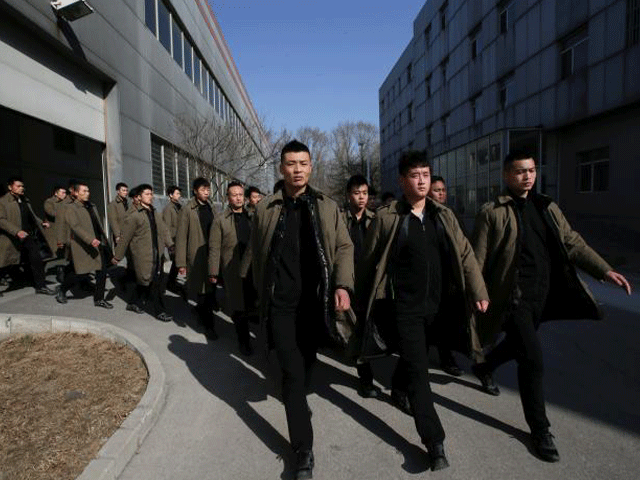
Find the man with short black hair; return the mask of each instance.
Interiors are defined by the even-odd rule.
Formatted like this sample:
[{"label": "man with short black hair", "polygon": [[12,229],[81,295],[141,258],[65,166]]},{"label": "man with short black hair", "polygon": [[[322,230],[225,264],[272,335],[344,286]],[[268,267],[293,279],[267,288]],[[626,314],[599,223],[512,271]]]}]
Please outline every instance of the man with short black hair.
[{"label": "man with short black hair", "polygon": [[395,201],[395,195],[391,192],[387,192],[382,193],[381,200],[382,206],[384,206],[389,205],[394,199]]},{"label": "man with short black hair", "polygon": [[66,292],[82,278],[86,279],[90,273],[95,273],[95,281],[94,306],[112,310],[113,305],[104,299],[106,286],[107,267],[112,256],[100,217],[94,204],[89,201],[90,195],[89,185],[79,180],[76,184],[76,200],[65,208],[65,221],[70,233],[70,268],[64,280],[58,288],[55,299],[60,303],[67,303]]},{"label": "man with short black hair", "polygon": [[[175,242],[177,232],[179,213],[182,206],[180,202],[182,193],[180,188],[176,185],[168,186],[166,193],[169,199],[169,201],[163,210],[162,215],[163,220],[169,231],[173,242]],[[178,270],[175,261],[175,254],[171,254],[171,265],[167,283],[167,289],[176,291],[178,285],[176,281]]]},{"label": "man with short black hair", "polygon": [[30,270],[36,293],[41,294],[52,295],[56,293],[46,286],[43,255],[48,258],[52,258],[53,254],[50,250],[45,239],[44,228],[49,228],[50,224],[42,220],[35,215],[28,198],[24,194],[25,188],[24,183],[20,177],[11,177],[7,183],[8,192],[0,198],[0,268],[11,267],[15,270],[22,263],[29,265]]},{"label": "man with short black hair", "polygon": [[253,217],[250,245],[243,262],[243,275],[251,262],[254,280],[259,297],[261,322],[271,347],[275,349],[282,372],[282,394],[291,445],[296,455],[294,478],[299,480],[312,478],[314,464],[311,416],[306,397],[317,350],[322,343],[346,343],[349,332],[340,328],[333,311],[345,312],[350,310],[350,293],[353,287],[353,246],[337,205],[332,199],[310,187],[309,180],[312,169],[311,155],[307,146],[295,140],[285,145],[281,152],[280,171],[283,176],[283,188],[260,202]]},{"label": "man with short black hair", "polygon": [[162,253],[165,247],[173,250],[173,241],[167,228],[153,206],[153,187],[148,184],[143,184],[134,189],[139,203],[131,209],[124,221],[121,238],[116,248],[112,263],[117,264],[125,255],[129,247],[137,284],[136,300],[128,304],[126,309],[140,314],[146,309],[157,319],[167,323],[173,319],[166,311],[164,300]]},{"label": "man with short black hair", "polygon": [[213,340],[218,338],[214,325],[214,316],[213,311],[217,305],[215,295],[215,286],[208,281],[209,234],[214,220],[214,213],[210,199],[211,185],[209,181],[201,176],[193,181],[193,197],[180,211],[177,228],[175,261],[181,275],[187,275],[187,289],[188,295],[197,301],[196,311],[203,326],[208,339]]},{"label": "man with short black hair", "polygon": [[218,284],[221,278],[224,287],[225,301],[223,312],[232,318],[236,330],[240,352],[245,355],[251,355],[253,351],[250,341],[248,318],[246,312],[251,306],[250,301],[247,297],[249,290],[244,284],[249,280],[241,278],[241,264],[244,253],[248,245],[251,231],[251,221],[248,213],[244,206],[245,201],[243,185],[237,181],[233,181],[228,184],[227,189],[228,208],[214,219],[209,237],[209,281],[214,284]]},{"label": "man with short black hair", "polygon": [[128,185],[120,181],[116,186],[116,196],[114,200],[107,205],[107,212],[108,222],[112,232],[114,244],[116,246],[122,234],[122,229],[126,213],[129,208],[128,200],[127,196],[129,192]]},{"label": "man with short black hair", "polygon": [[247,199],[247,203],[246,208],[250,216],[255,212],[255,208],[262,198],[262,194],[258,188],[254,186],[249,186],[245,193]]},{"label": "man with short black hair", "polygon": [[[45,230],[45,235],[49,246],[55,257],[61,258],[64,252],[58,246],[58,233],[60,214],[63,203],[67,196],[67,191],[62,185],[56,185],[53,190],[52,196],[46,199],[44,203],[45,218],[51,227]],[[64,265],[56,265],[56,278],[63,278]]]},{"label": "man with short black hair", "polygon": [[504,160],[503,177],[507,189],[497,199],[484,205],[477,216],[472,242],[488,288],[492,304],[486,315],[477,322],[482,345],[492,345],[499,333],[504,332],[505,336],[486,357],[484,362],[475,364],[471,370],[480,380],[485,391],[498,396],[499,390],[491,375],[501,365],[515,359],[518,366],[518,384],[525,417],[530,429],[533,449],[540,458],[549,462],[559,462],[559,454],[549,431],[550,424],[546,414],[543,386],[543,351],[537,331],[542,321],[554,319],[600,319],[602,314],[587,286],[579,279],[575,267],[579,267],[599,280],[606,280],[621,287],[630,295],[631,288],[625,277],[617,272],[594,251],[570,225],[555,202],[550,197],[534,192],[538,166],[533,155],[525,151],[511,152]]},{"label": "man with short black hair", "polygon": [[396,343],[400,356],[392,381],[392,400],[402,410],[414,416],[417,431],[429,455],[432,471],[449,467],[443,446],[445,433],[434,407],[428,373],[428,336],[434,322],[445,318],[452,341],[457,341],[457,348],[469,353],[474,342],[472,306],[479,311],[485,311],[488,305],[488,295],[470,244],[462,233],[455,217],[448,208],[432,201],[427,195],[430,184],[430,165],[422,152],[406,152],[399,161],[399,182],[404,194],[403,198],[379,209],[367,233],[356,277],[356,299],[363,304],[359,307],[362,337],[360,359],[364,360],[392,352]]}]

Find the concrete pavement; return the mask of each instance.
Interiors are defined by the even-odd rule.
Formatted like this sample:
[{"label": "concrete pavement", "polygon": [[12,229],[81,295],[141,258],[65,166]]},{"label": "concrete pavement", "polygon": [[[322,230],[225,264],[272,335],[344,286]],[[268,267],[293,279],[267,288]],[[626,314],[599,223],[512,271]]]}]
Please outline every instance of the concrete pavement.
[{"label": "concrete pavement", "polygon": [[[385,390],[382,399],[361,399],[356,392],[356,370],[327,355],[320,355],[313,393],[309,396],[315,435],[316,479],[404,479],[423,478],[466,479],[633,479],[640,469],[640,333],[640,294],[628,297],[615,288],[590,282],[608,317],[604,322],[569,321],[544,324],[540,331],[545,351],[548,413],[561,457],[560,464],[547,464],[532,456],[518,395],[514,364],[505,365],[495,375],[503,395],[491,397],[479,391],[476,379],[468,374],[458,379],[432,369],[432,384],[437,408],[448,436],[445,445],[452,468],[436,473],[425,470],[426,460],[411,418],[391,406],[388,391],[394,359],[374,361],[376,379]],[[0,297],[0,312],[84,318],[104,322],[126,330],[143,340],[158,357],[166,375],[164,406],[144,442],[120,475],[120,480],[291,478],[289,447],[284,410],[278,398],[277,361],[271,356],[268,361],[258,352],[250,358],[238,354],[233,326],[226,318],[219,321],[220,340],[208,343],[199,330],[188,307],[177,297],[169,297],[169,307],[178,322],[165,324],[148,316],[126,312],[123,301],[114,299],[115,308],[110,311],[94,308],[90,297],[59,305],[53,297],[35,296],[29,288]]]}]

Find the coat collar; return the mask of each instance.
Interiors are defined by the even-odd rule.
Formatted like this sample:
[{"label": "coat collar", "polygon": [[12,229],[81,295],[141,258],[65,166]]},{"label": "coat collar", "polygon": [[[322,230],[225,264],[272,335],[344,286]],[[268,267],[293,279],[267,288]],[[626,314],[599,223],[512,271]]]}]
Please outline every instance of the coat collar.
[{"label": "coat collar", "polygon": [[[373,212],[367,208],[365,208],[364,214],[365,218],[372,221],[375,216],[374,212]],[[351,219],[355,218],[348,205],[344,210],[348,219]]]},{"label": "coat collar", "polygon": [[[188,202],[190,203],[186,204],[192,209],[197,209],[200,205],[200,204],[195,196]],[[207,203],[213,208],[212,204],[210,200],[208,200]]]},{"label": "coat collar", "polygon": [[122,197],[118,194],[117,193],[115,200],[115,202],[122,203],[124,203],[124,201]]},{"label": "coat collar", "polygon": [[[282,205],[284,202],[284,188],[279,190],[269,197],[268,209],[276,205]],[[322,199],[325,195],[321,192],[313,188],[309,185],[307,185],[307,189],[303,195],[305,195],[313,198]]]},{"label": "coat collar", "polygon": [[[225,218],[228,218],[233,215],[234,212],[233,211],[230,206],[227,205],[227,208],[226,206],[223,214]],[[248,213],[246,208],[244,206],[242,212],[243,213]]]},{"label": "coat collar", "polygon": [[[389,206],[389,210],[394,213],[398,215],[403,215],[407,214],[411,212],[411,207],[409,203],[403,198],[399,200],[394,200]],[[428,212],[433,212],[438,213],[444,210],[446,207],[436,202],[430,198],[426,196],[425,209]]]},{"label": "coat collar", "polygon": [[[530,200],[539,208],[544,208],[548,207],[552,200],[548,195],[540,194],[532,191],[529,195]],[[501,194],[497,197],[496,201],[498,205],[506,205],[510,204],[514,205],[515,201],[511,195],[508,189],[504,189]]]}]

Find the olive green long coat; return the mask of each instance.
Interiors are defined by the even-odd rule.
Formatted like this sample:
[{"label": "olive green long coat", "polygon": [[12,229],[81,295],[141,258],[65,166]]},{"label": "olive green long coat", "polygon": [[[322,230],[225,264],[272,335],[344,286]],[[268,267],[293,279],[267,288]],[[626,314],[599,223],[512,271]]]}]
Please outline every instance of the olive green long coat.
[{"label": "olive green long coat", "polygon": [[[125,217],[122,229],[122,234],[115,250],[114,256],[119,260],[123,259],[130,246],[131,257],[138,284],[147,286],[152,282],[154,264],[152,231],[149,218],[143,206],[133,206],[128,210],[134,210]],[[168,249],[173,246],[173,241],[167,228],[159,213],[155,211],[155,219],[157,234],[159,261],[161,260],[165,245]]]},{"label": "olive green long coat", "polygon": [[224,287],[225,296],[224,313],[230,316],[235,312],[245,311],[243,288],[241,274],[241,263],[242,259],[238,243],[233,211],[228,207],[222,214],[216,216],[211,228],[209,236],[209,275],[217,277],[222,276]]},{"label": "olive green long coat", "polygon": [[179,214],[181,209],[179,207],[175,202],[171,201],[164,207],[162,213],[162,217],[164,222],[170,233],[172,239],[175,240],[177,233]]},{"label": "olive green long coat", "polygon": [[[102,248],[108,247],[106,236],[102,227],[99,232],[95,233],[89,212],[82,202],[74,201],[65,208],[65,220],[70,232],[70,238],[69,242],[71,259],[72,259],[74,268],[76,274],[84,274],[94,272],[103,268],[102,261],[99,248],[93,247],[90,243],[95,239],[101,240]],[[94,212],[101,225],[100,217],[95,206],[91,206]]]},{"label": "olive green long coat", "polygon": [[[365,347],[359,354],[364,357],[374,356],[385,353],[390,343],[378,327],[373,315],[389,316],[387,292],[388,268],[392,248],[403,215],[408,214],[405,202],[394,201],[389,205],[379,208],[364,241],[362,256],[359,262],[356,277],[356,293],[359,329],[359,335],[369,337],[362,339],[363,346],[368,344],[376,347],[371,349]],[[468,355],[481,355],[481,348],[475,328],[476,317],[473,312],[473,304],[478,301],[490,299],[479,267],[470,244],[462,231],[454,214],[450,209],[427,198],[428,208],[435,209],[437,219],[443,228],[448,241],[452,272],[451,278],[455,283],[455,291],[459,293],[462,305],[449,305],[457,313],[453,314],[444,313],[445,321],[452,323],[446,331],[460,332],[460,338],[447,339],[450,346]]]},{"label": "olive green long coat", "polygon": [[44,205],[44,209],[47,221],[50,223],[50,227],[44,231],[47,242],[52,252],[56,252],[58,248],[57,244],[59,235],[57,231],[60,223],[59,221],[59,211],[62,209],[58,207],[63,203],[54,195],[45,200]]},{"label": "olive green long coat", "polygon": [[[178,226],[175,243],[175,260],[177,268],[187,268],[187,290],[192,299],[200,294],[210,293],[214,291],[213,286],[208,280],[208,244],[203,233],[198,213],[198,202],[194,196],[180,211],[178,222]],[[216,216],[214,210],[214,222]]]},{"label": "olive green long coat", "polygon": [[[114,237],[114,240],[122,236],[125,217],[128,211],[125,207],[122,199],[120,195],[116,195],[116,198],[107,205],[107,214],[108,222]],[[129,204],[129,209],[131,209],[133,205]]]},{"label": "olive green long coat", "polygon": [[[532,195],[532,200],[553,234],[554,242],[548,245],[551,261],[551,283],[543,320],[556,319],[601,319],[601,312],[594,298],[586,285],[577,275],[574,266],[581,268],[599,281],[613,268],[598,255],[570,225],[555,202],[545,195]],[[517,272],[517,249],[519,229],[514,200],[506,192],[494,201],[485,204],[477,215],[472,240],[474,250],[488,287],[491,303],[487,313],[479,317],[478,323],[480,338],[483,345],[491,344],[502,329],[511,296],[514,291]]]},{"label": "olive green long coat", "polygon": [[70,232],[69,227],[66,221],[66,211],[69,206],[74,202],[74,199],[69,195],[58,205],[58,215],[56,228],[57,242],[62,245],[67,246],[70,240]]},{"label": "olive green long coat", "polygon": [[[4,196],[0,197],[0,268],[12,265],[16,265],[20,263],[20,240],[17,236],[17,233],[22,230],[22,222],[19,205],[16,197],[8,191]],[[43,239],[46,239],[42,225],[42,220],[36,216],[27,198],[23,197],[30,212],[33,217],[36,224]]]}]

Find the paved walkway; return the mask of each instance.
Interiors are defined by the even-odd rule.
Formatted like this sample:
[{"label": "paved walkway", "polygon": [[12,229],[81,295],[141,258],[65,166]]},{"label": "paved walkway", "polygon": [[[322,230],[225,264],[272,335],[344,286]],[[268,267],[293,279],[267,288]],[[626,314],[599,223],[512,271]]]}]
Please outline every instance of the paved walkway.
[{"label": "paved walkway", "polygon": [[[383,359],[374,363],[375,375],[385,392],[381,399],[362,399],[355,393],[356,370],[328,356],[321,355],[313,393],[308,398],[314,415],[316,479],[411,479],[415,478],[472,479],[636,479],[640,468],[640,296],[627,297],[609,285],[593,285],[596,295],[606,302],[607,322],[556,322],[542,326],[541,334],[545,348],[548,413],[561,455],[561,463],[547,464],[535,458],[531,453],[516,386],[514,364],[499,369],[497,378],[503,393],[495,398],[480,392],[474,377],[453,378],[434,368],[432,380],[438,411],[447,432],[446,449],[452,467],[437,473],[423,470],[426,462],[412,419],[390,405],[388,386],[394,359]],[[266,360],[260,353],[248,358],[238,354],[233,326],[225,319],[219,321],[220,340],[208,344],[195,323],[189,308],[177,297],[169,297],[169,306],[178,321],[168,324],[126,311],[123,302],[116,298],[114,310],[94,309],[90,297],[59,305],[53,297],[35,296],[30,289],[7,293],[0,300],[0,312],[87,318],[115,325],[140,337],[157,354],[166,373],[166,398],[157,422],[121,475],[120,480],[283,479],[292,478],[284,410],[278,398],[276,359]]]}]

